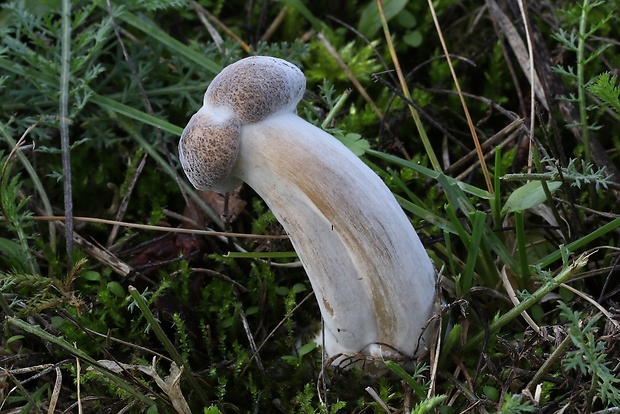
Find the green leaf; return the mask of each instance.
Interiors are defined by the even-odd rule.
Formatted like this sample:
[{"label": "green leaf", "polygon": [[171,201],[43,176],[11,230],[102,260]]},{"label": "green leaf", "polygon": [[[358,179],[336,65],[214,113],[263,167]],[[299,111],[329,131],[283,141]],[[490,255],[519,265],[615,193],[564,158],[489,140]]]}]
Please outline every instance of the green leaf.
[{"label": "green leaf", "polygon": [[281,296],[287,296],[289,292],[289,288],[288,288],[285,286],[277,286],[275,290],[275,293]]},{"label": "green leaf", "polygon": [[[526,210],[534,207],[546,201],[546,197],[542,185],[540,181],[532,181],[515,190],[509,197],[502,210],[502,214],[513,212],[519,210]],[[555,192],[561,185],[561,182],[549,182],[547,185],[551,193]]]},{"label": "green leaf", "polygon": [[[362,33],[365,36],[372,39],[378,30],[382,27],[378,7],[376,1],[371,1],[362,13],[358,25],[358,31]],[[404,9],[408,2],[408,0],[383,0],[383,6],[386,20],[388,21],[396,16]]]},{"label": "green leaf", "polygon": [[257,306],[250,306],[252,307],[248,307],[245,312],[246,316],[248,316],[256,314],[259,312],[259,307]]},{"label": "green leaf", "polygon": [[19,341],[25,338],[25,336],[23,335],[15,335],[13,336],[12,336],[6,340],[5,346],[7,346],[13,342],[18,341]]},{"label": "green leaf", "polygon": [[296,365],[298,362],[299,361],[297,357],[295,356],[288,355],[284,355],[280,357],[282,360],[291,365]]},{"label": "green leaf", "polygon": [[120,299],[125,298],[126,294],[124,289],[122,285],[116,281],[112,281],[107,283],[107,289],[115,296]]},{"label": "green leaf", "polygon": [[83,278],[86,280],[96,282],[101,281],[101,275],[99,272],[88,270],[90,271],[86,271],[81,274],[81,278]]},{"label": "green leaf", "polygon": [[499,392],[497,388],[489,385],[487,385],[483,387],[483,392],[488,399],[492,401],[497,402],[499,399]]},{"label": "green leaf", "polygon": [[423,36],[422,36],[421,32],[416,30],[408,33],[403,37],[404,42],[408,45],[412,47],[418,47],[422,44],[423,40]]},{"label": "green leaf", "polygon": [[299,293],[303,292],[307,289],[305,284],[301,283],[296,283],[293,287],[292,289],[295,293]]},{"label": "green leaf", "polygon": [[369,148],[370,150],[370,145],[368,141],[362,138],[360,134],[354,133],[349,133],[345,135],[339,134],[335,135],[344,145],[352,151],[355,155],[360,156],[364,155]]},{"label": "green leaf", "polygon": [[317,343],[313,341],[314,342],[310,342],[302,346],[298,351],[300,357],[301,357],[309,353],[314,350],[317,346]]},{"label": "green leaf", "polygon": [[402,10],[402,12],[401,12],[397,15],[396,20],[400,25],[407,29],[411,29],[417,25],[417,18],[410,11],[406,10]]},{"label": "green leaf", "polygon": [[157,406],[153,405],[147,409],[147,414],[158,414],[158,411]]}]

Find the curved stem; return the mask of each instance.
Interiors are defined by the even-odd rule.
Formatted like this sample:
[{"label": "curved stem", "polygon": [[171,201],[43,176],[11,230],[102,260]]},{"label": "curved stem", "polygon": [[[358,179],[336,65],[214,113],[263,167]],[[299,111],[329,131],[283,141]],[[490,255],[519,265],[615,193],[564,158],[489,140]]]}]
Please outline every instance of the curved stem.
[{"label": "curved stem", "polygon": [[[286,230],[307,272],[316,295],[325,323],[325,349],[328,355],[356,352],[384,355],[394,351],[410,356],[415,354],[420,336],[433,309],[435,288],[433,266],[410,222],[389,190],[377,175],[339,141],[293,114],[281,114],[242,128],[240,154],[232,173],[252,187],[265,201]],[[389,348],[382,348],[380,344],[387,344]]]}]

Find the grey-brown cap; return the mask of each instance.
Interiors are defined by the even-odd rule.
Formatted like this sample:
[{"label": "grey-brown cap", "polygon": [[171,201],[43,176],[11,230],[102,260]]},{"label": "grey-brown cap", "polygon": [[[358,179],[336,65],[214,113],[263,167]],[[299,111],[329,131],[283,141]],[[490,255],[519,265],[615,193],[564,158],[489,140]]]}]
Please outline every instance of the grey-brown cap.
[{"label": "grey-brown cap", "polygon": [[219,192],[228,192],[242,184],[239,179],[230,176],[238,155],[240,144],[240,125],[238,121],[231,117],[220,119],[215,118],[202,109],[192,117],[183,132],[179,144],[179,159],[186,174],[191,183],[198,189],[212,189]]},{"label": "grey-brown cap", "polygon": [[253,56],[241,60],[224,68],[213,80],[205,93],[204,102],[205,106],[216,107],[225,107],[233,111],[236,118],[243,124],[259,122],[267,117],[282,112],[293,112],[304,94],[306,82],[305,77],[299,68],[285,60],[263,56]]}]

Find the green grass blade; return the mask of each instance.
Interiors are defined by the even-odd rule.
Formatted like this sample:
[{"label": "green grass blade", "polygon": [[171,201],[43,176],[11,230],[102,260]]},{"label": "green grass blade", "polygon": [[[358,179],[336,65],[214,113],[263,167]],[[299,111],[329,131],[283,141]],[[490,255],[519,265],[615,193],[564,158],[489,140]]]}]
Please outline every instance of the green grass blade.
[{"label": "green grass blade", "polygon": [[447,360],[451,354],[452,350],[456,344],[459,340],[462,332],[462,326],[459,324],[455,324],[450,331],[447,336],[442,348],[438,363],[439,367],[444,367]]},{"label": "green grass blade", "polygon": [[457,183],[453,181],[447,176],[443,174],[438,174],[436,179],[443,189],[448,199],[448,201],[456,211],[460,210],[465,216],[475,211],[476,209],[464,192],[458,187]]},{"label": "green grass blade", "polygon": [[456,231],[455,232],[460,238],[463,244],[466,246],[470,244],[470,236],[466,229],[463,226],[461,222],[457,216],[452,204],[445,204],[444,208],[454,227]]},{"label": "green grass blade", "polygon": [[[499,258],[502,263],[505,264],[514,271],[518,271],[515,260],[502,241],[494,232],[492,228],[486,225],[481,227],[484,234],[484,243],[482,243],[484,259],[484,270],[481,275],[485,281],[489,282],[493,279],[497,279],[499,275],[496,268],[493,264],[493,259],[488,250],[483,246],[488,246]],[[459,206],[462,212],[468,215],[476,210],[467,197],[464,190],[459,186],[457,181],[452,179],[442,174],[437,174],[437,180],[442,186],[451,203],[447,206],[451,207],[446,210],[454,224],[459,223],[454,206]],[[470,236],[463,228],[458,233],[466,247],[470,244]]]},{"label": "green grass blade", "polygon": [[139,17],[128,11],[124,10],[119,14],[118,18],[133,27],[143,32],[147,35],[155,39],[164,45],[172,52],[183,56],[214,74],[218,74],[222,69],[220,65],[172,37],[148,20]]},{"label": "green grass blade", "polygon": [[[568,252],[573,252],[587,245],[591,242],[620,227],[620,218],[617,218],[602,226],[598,229],[583,237],[565,246]],[[546,268],[556,261],[562,258],[562,254],[559,249],[556,251],[546,256],[538,261],[535,265],[542,268]]]},{"label": "green grass blade", "polygon": [[444,230],[444,235],[446,255],[448,259],[449,265],[450,274],[455,275],[457,274],[456,268],[453,251],[452,252],[451,239],[450,232]]},{"label": "green grass blade", "polygon": [[[410,168],[423,175],[430,178],[437,179],[441,173],[422,166],[410,161],[405,160],[396,156],[378,151],[370,149],[365,152],[385,161],[387,161],[403,167]],[[479,188],[459,181],[451,177],[447,177],[448,182],[455,184],[465,192],[480,198],[488,200],[494,197],[487,191]]]},{"label": "green grass blade", "polygon": [[477,210],[469,216],[472,222],[472,233],[470,238],[470,242],[466,247],[468,252],[465,270],[460,281],[461,283],[461,292],[467,292],[471,288],[472,284],[474,270],[476,266],[478,257],[481,251],[480,246],[483,234],[483,227],[486,221],[486,214]]},{"label": "green grass blade", "polygon": [[453,224],[441,217],[432,213],[429,211],[398,195],[394,195],[397,201],[401,206],[405,210],[411,213],[433,225],[447,232],[457,234],[457,229]]},{"label": "green grass blade", "polygon": [[524,224],[523,211],[519,210],[514,212],[515,218],[515,222],[517,245],[517,249],[519,262],[521,273],[521,288],[524,288],[527,284],[530,275],[525,238]]},{"label": "green grass blade", "polygon": [[498,257],[501,263],[507,265],[513,272],[518,272],[517,263],[512,254],[506,247],[504,243],[493,230],[493,229],[487,226],[483,228],[485,233],[484,237],[486,242],[491,249]]},{"label": "green grass blade", "polygon": [[[402,93],[408,102],[413,102],[404,74],[402,72],[397,53],[393,43],[382,0],[378,0],[377,3],[380,20],[389,53],[395,69],[400,85]],[[429,161],[436,172],[441,172],[442,169],[422,123],[418,111],[409,103],[408,106]]]},{"label": "green grass blade", "polygon": [[6,321],[15,327],[40,338],[47,342],[57,345],[68,353],[86,362],[97,369],[99,373],[111,381],[117,386],[144,404],[148,407],[153,406],[154,402],[148,397],[137,391],[136,386],[129,383],[100,365],[97,360],[78,348],[75,347],[62,338],[52,335],[38,326],[30,324],[20,319],[13,317],[7,317]]},{"label": "green grass blade", "polygon": [[194,391],[203,401],[206,404],[208,400],[201,386],[199,385],[189,367],[185,362],[165,333],[157,320],[150,310],[148,305],[137,289],[130,285],[128,289],[132,298],[153,330],[155,334],[178,367],[183,367],[182,375],[189,383]]},{"label": "green grass blade", "polygon": [[386,360],[385,362],[386,366],[404,380],[414,391],[417,396],[421,399],[425,399],[426,393],[423,386],[416,381],[412,376],[403,369],[400,365],[393,361]]},{"label": "green grass blade", "polygon": [[177,136],[181,135],[183,128],[177,126],[157,117],[131,107],[109,98],[100,95],[94,92],[93,91],[89,101],[96,104],[102,108],[125,116],[143,123],[160,129],[165,132],[168,132]]}]

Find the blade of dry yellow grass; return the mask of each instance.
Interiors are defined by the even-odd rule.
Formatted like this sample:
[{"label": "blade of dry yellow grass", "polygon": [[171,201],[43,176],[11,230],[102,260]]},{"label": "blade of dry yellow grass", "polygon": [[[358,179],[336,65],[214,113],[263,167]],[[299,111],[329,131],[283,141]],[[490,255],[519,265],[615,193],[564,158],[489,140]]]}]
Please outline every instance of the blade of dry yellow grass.
[{"label": "blade of dry yellow grass", "polygon": [[[377,0],[378,7],[381,20],[387,44],[401,87],[403,94],[407,100],[411,101],[411,96],[407,86],[405,78],[400,67],[398,58],[393,45],[383,6],[382,0]],[[438,172],[442,171],[440,164],[425,131],[418,113],[414,107],[410,105],[408,105],[425,149],[430,162],[434,170]]]},{"label": "blade of dry yellow grass", "polygon": [[442,47],[445,56],[459,96],[462,105],[477,153],[489,193],[493,194],[494,191],[492,182],[490,178],[488,170],[478,136],[471,118],[468,108],[461,90],[460,85],[453,66],[442,32],[441,27],[439,24],[432,0],[428,0],[429,7]]}]

